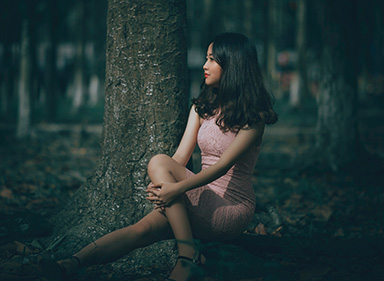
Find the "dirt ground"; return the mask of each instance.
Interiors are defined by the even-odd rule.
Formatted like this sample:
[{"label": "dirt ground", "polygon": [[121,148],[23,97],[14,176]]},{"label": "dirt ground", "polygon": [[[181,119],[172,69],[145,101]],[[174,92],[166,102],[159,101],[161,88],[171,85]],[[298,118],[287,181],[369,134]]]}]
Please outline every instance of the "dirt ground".
[{"label": "dirt ground", "polygon": [[[314,143],[316,118],[311,107],[299,110],[281,110],[279,123],[267,129],[261,154],[253,177],[258,206],[254,219],[247,232],[236,240],[212,245],[205,244],[206,255],[211,262],[207,266],[208,277],[203,280],[298,280],[302,281],[329,280],[384,280],[384,166],[379,163],[376,169],[355,174],[317,170],[299,172],[297,160],[309,150]],[[13,136],[13,129],[4,125],[0,129],[0,219],[0,266],[0,280],[44,280],[33,277],[32,270],[11,267],[12,263],[28,265],[28,249],[24,245],[39,251],[39,238],[49,236],[50,228],[46,222],[51,213],[64,204],[69,197],[73,195],[94,169],[99,155],[100,125],[91,126],[46,124],[37,126],[31,140],[18,142]],[[379,108],[373,109],[367,106],[360,111],[360,132],[363,145],[373,155],[384,157],[384,115]],[[91,270],[81,276],[81,280],[116,280],[108,271],[110,267],[98,267],[96,277]],[[162,280],[165,273],[148,274],[143,272],[142,280]],[[139,276],[127,276],[127,280],[138,280]],[[16,244],[12,241],[18,241],[24,244]]]}]

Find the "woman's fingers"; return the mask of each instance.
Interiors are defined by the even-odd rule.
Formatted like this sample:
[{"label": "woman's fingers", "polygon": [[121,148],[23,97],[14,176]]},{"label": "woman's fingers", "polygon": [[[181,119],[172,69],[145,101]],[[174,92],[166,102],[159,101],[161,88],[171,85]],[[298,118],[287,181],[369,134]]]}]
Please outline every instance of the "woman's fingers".
[{"label": "woman's fingers", "polygon": [[157,189],[160,189],[162,187],[162,183],[158,184],[156,184],[150,183],[147,188],[150,189],[155,189],[153,188]]},{"label": "woman's fingers", "polygon": [[158,208],[163,208],[167,206],[166,202],[164,202],[162,197],[160,193],[161,193],[162,189],[161,189],[163,184],[156,184],[150,183],[152,184],[148,185],[146,192],[148,193],[148,196],[145,198],[150,201],[156,205],[155,209]]},{"label": "woman's fingers", "polygon": [[161,206],[155,206],[154,210],[161,210],[159,211],[164,212],[165,211],[165,207],[164,206],[160,207]]},{"label": "woman's fingers", "polygon": [[159,208],[162,208],[168,206],[163,202],[157,202],[156,204],[155,202],[155,206]]},{"label": "woman's fingers", "polygon": [[155,190],[148,192],[150,194],[145,198],[155,204],[160,206],[164,206],[165,204],[161,198],[159,196],[159,192],[158,190]]},{"label": "woman's fingers", "polygon": [[162,199],[155,195],[149,195],[151,196],[147,196],[146,199],[150,201],[156,205],[160,206],[164,206],[166,205],[164,201]]},{"label": "woman's fingers", "polygon": [[148,193],[152,193],[156,194],[154,193],[158,194],[158,193],[161,189],[161,185],[158,185],[150,184],[147,188],[146,192]]},{"label": "woman's fingers", "polygon": [[152,201],[154,203],[158,202],[162,202],[160,198],[156,196],[152,195],[151,196],[147,196],[146,199]]}]

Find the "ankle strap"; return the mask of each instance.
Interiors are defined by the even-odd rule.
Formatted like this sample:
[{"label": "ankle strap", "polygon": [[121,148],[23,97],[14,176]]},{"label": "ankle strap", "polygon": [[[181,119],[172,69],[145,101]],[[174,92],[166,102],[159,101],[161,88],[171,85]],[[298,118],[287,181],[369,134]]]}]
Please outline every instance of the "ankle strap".
[{"label": "ankle strap", "polygon": [[178,259],[181,259],[186,260],[192,263],[197,265],[201,265],[200,257],[200,253],[197,259],[193,259],[185,256],[178,256]]},{"label": "ankle strap", "polygon": [[81,268],[81,264],[80,259],[76,256],[72,256],[71,258],[75,260],[76,260],[77,263],[79,268]]}]

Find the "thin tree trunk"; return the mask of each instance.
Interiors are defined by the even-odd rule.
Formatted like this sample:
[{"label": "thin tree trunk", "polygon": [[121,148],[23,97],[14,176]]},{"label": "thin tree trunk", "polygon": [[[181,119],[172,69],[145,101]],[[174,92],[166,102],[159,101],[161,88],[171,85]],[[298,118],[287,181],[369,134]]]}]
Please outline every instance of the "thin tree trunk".
[{"label": "thin tree trunk", "polygon": [[307,9],[306,4],[306,0],[298,0],[297,23],[297,34],[296,41],[298,58],[297,69],[297,87],[295,87],[295,91],[290,91],[290,105],[293,107],[298,107],[307,96],[308,94],[308,86],[307,71],[306,62],[307,64],[306,55],[307,51],[306,42],[306,11]]},{"label": "thin tree trunk", "polygon": [[24,138],[30,135],[30,114],[31,110],[30,97],[30,54],[29,45],[28,24],[28,20],[24,19],[22,26],[21,34],[20,63],[20,73],[18,95],[18,114],[16,134],[16,138]]},{"label": "thin tree trunk", "polygon": [[97,75],[98,74],[93,74],[90,79],[89,88],[88,90],[89,94],[88,105],[92,107],[96,105],[99,100],[100,87],[100,83],[99,78]]},{"label": "thin tree trunk", "polygon": [[79,108],[83,105],[85,97],[85,92],[87,88],[86,88],[84,84],[85,78],[85,21],[85,9],[84,4],[85,6],[84,0],[79,0],[77,8],[78,26],[77,34],[76,51],[76,59],[74,75],[73,89],[73,93],[72,110],[74,114],[78,112]]},{"label": "thin tree trunk", "polygon": [[102,24],[106,22],[106,14],[104,10],[106,11],[106,1],[102,0],[97,0],[94,4],[88,5],[87,10],[89,12],[89,16],[88,16],[90,24],[89,30],[90,36],[92,43],[93,59],[89,62],[91,71],[90,76],[88,91],[89,94],[88,105],[92,107],[99,103],[103,97],[103,82],[105,75],[104,69],[105,63],[105,37],[99,35],[102,31],[104,34],[104,25]]},{"label": "thin tree trunk", "polygon": [[13,89],[12,84],[13,86],[12,76],[13,78],[12,71],[12,64],[10,59],[12,56],[11,47],[9,43],[10,42],[5,42],[3,46],[3,49],[4,47],[2,62],[3,60],[3,68],[1,72],[2,73],[1,82],[1,103],[0,112],[1,116],[5,116],[8,112],[8,109],[9,97],[12,96]]},{"label": "thin tree trunk", "polygon": [[243,17],[243,27],[245,35],[249,38],[253,40],[255,38],[254,31],[254,25],[255,9],[255,5],[254,1],[250,0],[244,0],[242,9]]},{"label": "thin tree trunk", "polygon": [[324,25],[323,32],[322,69],[320,85],[319,84],[320,92],[318,99],[317,149],[324,164],[336,171],[358,158],[361,148],[359,141],[357,118],[357,95],[356,52],[353,41],[356,31],[355,27],[356,17],[356,5],[355,1],[348,2],[346,6],[342,2],[326,1],[323,5],[324,16],[322,22]]},{"label": "thin tree trunk", "polygon": [[[94,173],[78,191],[64,210],[54,218],[55,226],[55,237],[69,236],[62,246],[62,251],[73,252],[110,231],[133,224],[154,208],[146,199],[146,187],[149,182],[146,172],[147,164],[152,156],[159,153],[165,153],[170,155],[174,152],[183,132],[188,113],[187,104],[187,69],[185,40],[186,16],[184,0],[163,0],[154,2],[149,0],[132,0],[128,1],[110,0],[108,9],[107,46],[105,95],[105,111],[101,147],[102,151],[99,164]],[[135,251],[121,266],[120,270],[133,271],[138,269],[137,265],[157,265],[161,267],[169,266],[171,251],[170,243],[161,243],[152,247]]]},{"label": "thin tree trunk", "polygon": [[45,90],[47,97],[46,101],[47,115],[47,119],[50,121],[54,121],[56,118],[57,104],[57,68],[56,64],[57,56],[57,36],[58,18],[57,1],[48,1],[49,10],[48,22],[49,26],[48,41],[48,47],[46,55],[47,57],[47,64],[45,76]]},{"label": "thin tree trunk", "polygon": [[266,35],[266,42],[264,51],[266,71],[266,77],[270,85],[273,89],[277,89],[277,83],[276,60],[276,42],[275,38],[276,34],[277,16],[277,5],[276,0],[268,0],[267,3],[267,10],[266,8],[267,16],[265,33]]},{"label": "thin tree trunk", "polygon": [[8,97],[7,80],[9,79],[7,73],[4,73],[4,76],[1,82],[0,91],[1,94],[0,99],[1,103],[0,112],[0,116],[5,116],[7,111],[8,103]]},{"label": "thin tree trunk", "polygon": [[38,72],[37,49],[37,31],[36,33],[37,28],[36,7],[37,3],[36,0],[27,0],[26,3],[28,22],[29,60],[29,86],[28,84],[29,89],[30,109],[30,123],[34,123],[34,121],[37,105],[38,95],[39,97],[38,88]]},{"label": "thin tree trunk", "polygon": [[203,20],[203,26],[209,26],[209,28],[202,34],[206,36],[204,37],[203,38],[203,48],[207,48],[206,44],[207,45],[217,33],[217,29],[216,25],[220,18],[217,13],[217,0],[203,0],[204,9]]}]

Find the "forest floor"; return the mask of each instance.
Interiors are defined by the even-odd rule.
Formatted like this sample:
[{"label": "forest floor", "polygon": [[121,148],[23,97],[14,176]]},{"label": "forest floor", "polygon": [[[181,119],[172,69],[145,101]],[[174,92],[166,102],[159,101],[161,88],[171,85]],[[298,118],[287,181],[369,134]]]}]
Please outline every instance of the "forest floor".
[{"label": "forest floor", "polygon": [[[362,173],[334,172],[318,169],[298,171],[299,162],[313,146],[315,139],[316,109],[309,107],[299,110],[280,110],[280,122],[267,128],[262,150],[254,175],[254,185],[258,203],[255,218],[246,234],[237,239],[225,243],[205,244],[205,252],[210,262],[207,266],[208,276],[204,281],[229,280],[298,280],[302,281],[337,280],[384,280],[384,165],[379,161],[376,168]],[[22,245],[30,245],[39,248],[39,239],[51,235],[47,218],[65,203],[91,174],[98,160],[101,125],[90,126],[41,124],[37,126],[32,138],[27,141],[19,141],[14,138],[12,128],[0,127],[0,280],[44,280],[22,275],[20,271],[32,269],[16,269],[12,266],[22,259],[24,266],[28,260],[28,249]],[[384,158],[384,114],[377,105],[374,109],[369,105],[362,107],[360,114],[360,131],[362,143],[368,152]],[[147,276],[128,276],[126,280],[163,280],[162,274]],[[81,280],[108,280],[107,273],[101,278],[90,273]],[[368,164],[361,162],[362,168]]]}]

